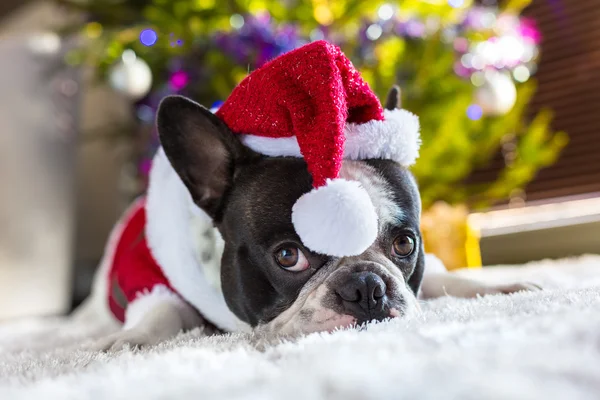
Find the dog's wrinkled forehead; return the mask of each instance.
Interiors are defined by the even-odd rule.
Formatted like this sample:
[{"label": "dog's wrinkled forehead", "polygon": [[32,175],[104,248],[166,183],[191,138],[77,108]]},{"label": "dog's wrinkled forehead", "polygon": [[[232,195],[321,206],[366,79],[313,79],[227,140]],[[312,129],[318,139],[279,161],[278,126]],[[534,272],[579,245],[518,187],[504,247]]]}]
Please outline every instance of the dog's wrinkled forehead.
[{"label": "dog's wrinkled forehead", "polygon": [[[302,160],[291,158],[266,158],[261,162],[245,168],[236,181],[226,215],[235,220],[235,225],[239,225],[241,218],[259,241],[265,243],[271,242],[275,234],[287,235],[291,229],[292,234],[291,216],[292,208],[298,198],[312,189],[311,178]],[[378,215],[380,232],[387,226],[417,221],[420,214],[420,199],[416,183],[408,170],[391,161],[383,160],[351,161],[347,160],[343,163],[340,173],[340,178],[357,181],[367,190]],[[291,237],[281,237],[281,239],[295,239]]]},{"label": "dog's wrinkled forehead", "polygon": [[[342,166],[340,173],[341,178],[360,182],[369,195],[376,211],[378,215],[378,223],[380,232],[386,226],[395,224],[398,220],[403,220],[405,216],[405,206],[398,203],[394,192],[405,188],[394,188],[392,182],[388,181],[375,166],[363,162],[353,161],[346,161]],[[411,182],[407,181],[406,183],[410,185]]]}]

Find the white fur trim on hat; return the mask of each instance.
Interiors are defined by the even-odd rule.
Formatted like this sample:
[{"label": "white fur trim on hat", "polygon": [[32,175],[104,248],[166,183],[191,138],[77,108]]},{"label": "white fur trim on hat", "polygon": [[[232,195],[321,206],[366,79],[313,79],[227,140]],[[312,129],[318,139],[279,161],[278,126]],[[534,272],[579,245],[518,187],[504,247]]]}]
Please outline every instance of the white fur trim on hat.
[{"label": "white fur trim on hat", "polygon": [[125,321],[123,327],[125,329],[129,329],[137,325],[147,314],[147,313],[160,304],[169,303],[179,307],[184,306],[185,302],[177,295],[164,285],[158,284],[151,289],[143,292],[138,292],[135,300],[128,304],[125,314]]},{"label": "white fur trim on hat", "polygon": [[345,157],[353,160],[370,159],[387,159],[395,161],[402,165],[407,166],[413,165],[418,157],[420,148],[419,121],[417,116],[405,110],[397,109],[395,110],[384,110],[385,121],[370,121],[363,124],[347,124],[345,132],[346,136]]},{"label": "white fur trim on hat", "polygon": [[195,251],[196,247],[192,241],[200,239],[192,234],[192,220],[194,213],[197,216],[204,215],[208,227],[213,225],[210,218],[194,204],[187,189],[171,165],[161,147],[154,158],[150,174],[146,206],[147,221],[146,226],[146,237],[151,252],[173,289],[200,312],[204,317],[220,328],[229,331],[248,330],[248,326],[237,318],[229,309],[225,302],[222,292],[211,284]]},{"label": "white fur trim on hat", "polygon": [[[345,147],[344,158],[353,160],[372,159],[387,159],[395,161],[404,166],[413,165],[418,157],[421,143],[419,131],[420,127],[418,117],[406,110],[400,109],[384,110],[384,121],[375,120],[360,124],[348,123],[345,127]],[[244,145],[262,154],[269,156],[303,157],[296,137],[272,138],[253,135],[241,135],[240,139]]]},{"label": "white fur trim on hat", "polygon": [[302,157],[296,136],[278,138],[266,137],[254,135],[242,134],[244,135],[240,135],[240,140],[244,145],[257,152],[264,155],[274,157],[296,157],[298,158]]},{"label": "white fur trim on hat", "polygon": [[312,251],[338,257],[359,255],[371,246],[378,234],[378,218],[371,199],[369,195],[359,182],[341,179],[327,180],[326,185],[315,189],[301,196],[294,205],[292,211],[292,223],[303,244]]}]

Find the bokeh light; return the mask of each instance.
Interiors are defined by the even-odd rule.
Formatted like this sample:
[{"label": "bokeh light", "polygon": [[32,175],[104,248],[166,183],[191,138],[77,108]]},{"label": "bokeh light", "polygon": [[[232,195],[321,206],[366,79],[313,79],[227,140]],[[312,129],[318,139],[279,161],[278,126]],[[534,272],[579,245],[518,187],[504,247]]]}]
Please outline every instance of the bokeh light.
[{"label": "bokeh light", "polygon": [[241,29],[244,26],[245,22],[243,16],[239,14],[233,14],[230,18],[230,24],[233,28],[237,29]]},{"label": "bokeh light", "polygon": [[157,41],[158,37],[157,33],[154,30],[150,29],[144,29],[140,34],[140,42],[144,45],[149,47],[154,45]]},{"label": "bokeh light", "polygon": [[455,8],[459,8],[463,6],[464,4],[464,0],[448,0],[448,4],[452,7]]},{"label": "bokeh light", "polygon": [[170,80],[170,84],[173,89],[178,90],[179,90],[183,88],[187,85],[189,81],[189,77],[187,73],[183,71],[178,71],[171,75]]},{"label": "bokeh light", "polygon": [[529,79],[531,74],[529,70],[526,66],[522,65],[516,67],[513,71],[513,76],[516,81],[521,83],[525,82]]},{"label": "bokeh light", "polygon": [[97,22],[89,22],[85,27],[85,33],[88,38],[93,39],[100,37],[103,31],[103,28],[101,24]]},{"label": "bokeh light", "polygon": [[385,3],[378,10],[378,17],[383,20],[387,20],[391,19],[394,13],[393,5]]},{"label": "bokeh light", "polygon": [[469,119],[474,120],[480,120],[483,115],[483,111],[481,107],[477,105],[473,104],[474,105],[470,105],[467,109],[467,115]]},{"label": "bokeh light", "polygon": [[478,87],[482,86],[485,82],[485,76],[483,72],[478,71],[472,74],[470,79],[472,84],[477,87]]},{"label": "bokeh light", "polygon": [[367,38],[374,41],[380,38],[383,32],[382,28],[380,25],[376,24],[371,24],[367,29],[366,34]]}]

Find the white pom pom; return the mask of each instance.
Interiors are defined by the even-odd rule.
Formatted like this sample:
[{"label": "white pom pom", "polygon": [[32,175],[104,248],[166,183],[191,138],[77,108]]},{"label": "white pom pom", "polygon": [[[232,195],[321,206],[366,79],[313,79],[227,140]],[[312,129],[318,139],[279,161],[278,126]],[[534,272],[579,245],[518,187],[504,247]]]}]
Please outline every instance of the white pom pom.
[{"label": "white pom pom", "polygon": [[378,218],[372,202],[367,192],[358,182],[341,179],[327,180],[327,184],[301,196],[294,205],[292,212],[292,221],[296,231],[305,246],[315,252],[338,257],[359,255],[371,246],[377,237],[378,229]]}]

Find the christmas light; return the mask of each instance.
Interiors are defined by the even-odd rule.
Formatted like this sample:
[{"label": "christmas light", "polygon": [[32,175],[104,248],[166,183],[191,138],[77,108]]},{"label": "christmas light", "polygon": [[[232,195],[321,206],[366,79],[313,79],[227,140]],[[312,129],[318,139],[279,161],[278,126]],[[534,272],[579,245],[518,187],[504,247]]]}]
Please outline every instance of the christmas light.
[{"label": "christmas light", "polygon": [[464,0],[448,0],[448,4],[452,7],[455,8],[459,8],[463,6],[464,4]]},{"label": "christmas light", "polygon": [[93,39],[100,37],[103,31],[102,25],[100,23],[96,22],[89,22],[85,27],[85,33],[88,38]]},{"label": "christmas light", "polygon": [[516,67],[513,71],[513,76],[516,81],[521,82],[526,82],[530,77],[530,73],[529,69],[525,66],[521,65]]},{"label": "christmas light", "polygon": [[145,29],[141,31],[140,36],[140,42],[144,45],[149,47],[154,45],[157,41],[158,37],[157,33],[154,30],[150,29]]},{"label": "christmas light", "polygon": [[472,63],[473,57],[473,55],[469,53],[467,53],[462,56],[460,60],[462,65],[466,68],[468,68],[469,69],[473,67]]},{"label": "christmas light", "polygon": [[189,81],[189,77],[187,73],[183,71],[178,71],[171,75],[169,82],[172,88],[177,91],[182,89],[183,88],[187,85]]},{"label": "christmas light", "polygon": [[394,13],[394,10],[391,4],[386,3],[379,7],[378,12],[378,17],[383,20],[387,20],[391,19]]},{"label": "christmas light", "polygon": [[333,21],[333,15],[331,11],[328,6],[324,4],[321,4],[314,8],[314,16],[316,21],[323,25],[328,25],[332,23]]},{"label": "christmas light", "polygon": [[494,13],[490,11],[486,12],[481,15],[481,23],[482,27],[487,28],[492,28],[494,24],[496,21],[496,17]]},{"label": "christmas light", "polygon": [[477,105],[470,105],[467,109],[467,117],[472,120],[479,120],[483,116],[483,112],[481,107]]},{"label": "christmas light", "polygon": [[485,82],[485,80],[484,73],[478,71],[472,74],[470,79],[472,84],[477,87],[482,86]]},{"label": "christmas light", "polygon": [[421,22],[417,20],[412,20],[406,23],[406,32],[408,36],[416,38],[417,37],[423,37],[423,36],[425,32],[425,25]]},{"label": "christmas light", "polygon": [[503,36],[498,41],[498,49],[507,64],[515,63],[519,61],[523,55],[524,51],[524,47],[522,41],[516,37],[512,36]]},{"label": "christmas light", "polygon": [[377,24],[373,24],[368,27],[366,34],[367,38],[373,41],[378,40],[381,36],[383,31],[381,26]]},{"label": "christmas light", "polygon": [[233,28],[237,29],[241,29],[244,25],[245,22],[243,16],[239,14],[233,14],[230,18],[230,24]]},{"label": "christmas light", "polygon": [[484,60],[483,57],[482,57],[478,55],[474,55],[471,60],[471,64],[474,69],[479,70],[483,70],[485,66]]}]

